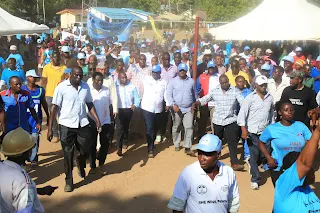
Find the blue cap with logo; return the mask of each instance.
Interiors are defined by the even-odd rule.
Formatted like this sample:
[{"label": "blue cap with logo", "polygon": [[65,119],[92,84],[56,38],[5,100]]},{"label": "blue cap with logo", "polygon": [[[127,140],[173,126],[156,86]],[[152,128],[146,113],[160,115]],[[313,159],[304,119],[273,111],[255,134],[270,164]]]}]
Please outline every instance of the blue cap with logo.
[{"label": "blue cap with logo", "polygon": [[157,72],[161,72],[161,67],[159,65],[156,65],[152,66],[152,72],[159,73]]},{"label": "blue cap with logo", "polygon": [[222,147],[222,143],[218,136],[211,134],[206,134],[201,138],[199,142],[195,147],[195,149],[200,150],[206,152],[221,152]]},{"label": "blue cap with logo", "polygon": [[264,64],[261,66],[261,70],[265,70],[270,71],[271,70],[271,66],[268,64]]},{"label": "blue cap with logo", "polygon": [[64,72],[66,74],[67,74],[71,73],[72,69],[70,68],[66,68]]},{"label": "blue cap with logo", "polygon": [[250,47],[249,46],[245,46],[244,49],[245,50],[250,50]]},{"label": "blue cap with logo", "polygon": [[216,65],[214,61],[209,61],[207,65],[207,67],[208,69],[216,66]]},{"label": "blue cap with logo", "polygon": [[180,63],[178,66],[178,70],[181,71],[182,70],[187,71],[188,69],[187,65],[183,63]]},{"label": "blue cap with logo", "polygon": [[284,61],[288,61],[292,63],[294,63],[294,58],[292,56],[288,55],[284,57],[283,58]]}]

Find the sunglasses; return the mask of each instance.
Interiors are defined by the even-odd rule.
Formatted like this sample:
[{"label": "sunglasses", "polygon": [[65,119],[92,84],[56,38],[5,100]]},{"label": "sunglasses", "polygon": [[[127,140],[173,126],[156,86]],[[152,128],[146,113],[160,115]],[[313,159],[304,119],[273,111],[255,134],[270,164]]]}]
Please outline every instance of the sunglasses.
[{"label": "sunglasses", "polygon": [[179,70],[179,72],[188,72],[185,70]]}]

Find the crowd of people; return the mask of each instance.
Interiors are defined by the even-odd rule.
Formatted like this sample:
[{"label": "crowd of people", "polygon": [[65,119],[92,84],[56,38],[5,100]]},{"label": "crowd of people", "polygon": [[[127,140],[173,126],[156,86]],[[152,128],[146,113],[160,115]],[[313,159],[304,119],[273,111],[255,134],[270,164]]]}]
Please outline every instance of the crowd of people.
[{"label": "crowd of people", "polygon": [[[0,163],[0,173],[9,167],[19,170],[19,181],[27,179],[29,183],[21,184],[23,188],[34,187],[21,196],[36,196],[35,186],[26,173],[28,168],[37,169],[41,127],[44,111],[47,117],[47,139],[54,143],[60,142],[64,155],[65,183],[64,192],[72,192],[74,188],[72,171],[75,163],[81,179],[98,172],[103,176],[108,174],[108,169],[105,165],[110,145],[115,137],[118,157],[126,157],[125,149],[132,143],[128,134],[136,133],[142,140],[146,140],[146,154],[150,159],[156,156],[155,143],[173,143],[176,153],[183,149],[187,156],[198,157],[198,161],[182,170],[168,205],[175,212],[237,212],[240,207],[240,197],[235,172],[245,170],[244,163],[248,165],[251,181],[250,189],[258,190],[260,186],[260,169],[269,170],[275,190],[274,212],[320,212],[320,202],[309,186],[314,182],[314,171],[312,167],[320,136],[320,127],[317,123],[320,99],[320,56],[314,57],[306,51],[308,45],[278,43],[276,48],[272,45],[245,42],[241,45],[236,42],[226,42],[216,43],[207,36],[199,40],[200,48],[196,51],[192,42],[173,40],[170,35],[171,40],[164,45],[148,39],[136,41],[132,38],[126,42],[119,42],[117,37],[97,42],[89,40],[82,42],[71,37],[61,40],[49,38],[40,41],[36,53],[38,66],[31,69],[25,69],[24,58],[13,43],[9,48],[10,54],[0,55],[1,75],[1,102],[0,121],[2,128],[2,153],[9,158]],[[40,202],[36,199],[29,203],[13,204],[12,197],[2,195],[12,189],[2,190],[2,183],[0,174],[0,192],[5,208],[5,213],[34,207],[34,212],[44,212]],[[223,142],[227,144],[230,156],[230,167],[219,161]],[[39,194],[52,194],[55,188],[50,186],[37,190]],[[91,164],[89,174],[85,172],[87,159]],[[238,149],[239,143],[243,147],[240,160]],[[197,65],[193,60],[197,53]],[[146,128],[140,128],[143,122]],[[141,135],[140,129],[146,130]],[[193,143],[198,143],[193,149]]]}]

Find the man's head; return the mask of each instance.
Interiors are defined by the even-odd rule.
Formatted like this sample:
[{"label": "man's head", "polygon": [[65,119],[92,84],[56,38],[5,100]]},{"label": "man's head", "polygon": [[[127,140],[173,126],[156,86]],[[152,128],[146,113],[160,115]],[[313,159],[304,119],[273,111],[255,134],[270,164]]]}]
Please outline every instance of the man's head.
[{"label": "man's head", "polygon": [[222,143],[220,139],[215,135],[211,134],[206,134],[201,138],[199,142],[195,147],[198,151],[198,158],[201,168],[207,173],[212,172],[213,169],[217,167],[218,160],[220,156],[222,147]]},{"label": "man's head", "polygon": [[268,79],[266,76],[260,75],[256,78],[255,82],[255,86],[257,93],[264,95],[268,94],[267,93],[267,89]]},{"label": "man's head", "polygon": [[187,75],[188,67],[186,64],[182,63],[180,63],[178,67],[178,76],[182,79],[186,79]]},{"label": "man's head", "polygon": [[293,70],[293,67],[292,66],[294,62],[294,58],[293,57],[288,55],[289,56],[285,56],[283,59],[284,63],[284,70],[287,72],[289,72]]},{"label": "man's head", "polygon": [[138,48],[134,50],[134,54],[135,62],[138,63],[140,59],[140,48],[139,50]]},{"label": "man's head", "polygon": [[151,60],[152,67],[153,66],[160,64],[159,63],[159,61],[158,56],[153,56]]},{"label": "man's head", "polygon": [[217,72],[218,72],[217,66],[216,66],[215,62],[211,61],[209,61],[207,65],[208,74],[211,75],[212,75]]},{"label": "man's head", "polygon": [[116,63],[116,69],[119,73],[119,71],[124,71],[124,62],[120,59],[121,60],[117,60]]},{"label": "man's head", "polygon": [[96,55],[90,55],[89,59],[88,60],[89,65],[90,64],[94,64],[95,66],[99,63],[98,62]]},{"label": "man's head", "polygon": [[13,45],[11,45],[10,48],[10,53],[15,54],[17,53],[17,46]]},{"label": "man's head", "polygon": [[73,67],[71,72],[70,75],[70,83],[75,86],[81,85],[80,84],[83,77],[83,71],[81,67],[79,66],[75,66],[77,67]]},{"label": "man's head", "polygon": [[63,57],[67,59],[70,59],[72,56],[70,51],[71,51],[69,46],[62,46],[61,51]]},{"label": "man's head", "polygon": [[244,55],[249,55],[250,51],[250,47],[249,46],[245,46],[244,49]]},{"label": "man's head", "polygon": [[100,90],[102,88],[103,82],[103,74],[100,72],[94,72],[92,75],[92,77],[93,87],[98,90]]},{"label": "man's head", "polygon": [[174,55],[174,61],[176,65],[179,65],[181,62],[182,58],[181,57],[181,53],[180,52],[176,52]]},{"label": "man's head", "polygon": [[302,48],[300,47],[296,47],[295,50],[295,52],[298,57],[302,56]]},{"label": "man's head", "polygon": [[189,60],[190,56],[190,49],[188,47],[184,47],[181,49],[182,59],[185,60]]},{"label": "man's head", "polygon": [[100,55],[101,53],[100,47],[96,46],[98,47],[95,47],[95,53],[96,55]]},{"label": "man's head", "polygon": [[240,70],[245,70],[245,69],[247,65],[246,59],[242,58],[239,59],[239,64]]},{"label": "man's head", "polygon": [[118,74],[118,78],[121,85],[126,85],[127,83],[127,76],[125,72],[121,72]]},{"label": "man's head", "polygon": [[305,66],[305,61],[304,61],[300,59],[298,59],[295,63],[295,69],[301,71],[302,71],[304,64]]},{"label": "man's head", "polygon": [[240,76],[238,76],[235,78],[236,86],[238,89],[243,90],[245,88],[246,82],[244,77],[239,75]]},{"label": "man's head", "polygon": [[28,83],[33,85],[38,81],[40,80],[40,76],[37,75],[35,70],[33,69],[28,71],[27,70],[26,75],[27,81]]},{"label": "man's head", "polygon": [[168,52],[164,52],[162,55],[162,62],[163,66],[168,68],[169,66],[170,68],[170,54]]},{"label": "man's head", "polygon": [[269,64],[265,64],[261,66],[261,71],[260,71],[262,75],[267,76],[265,77],[269,78],[271,70],[271,66]]},{"label": "man's head", "polygon": [[232,60],[231,65],[231,69],[233,73],[238,73],[240,70],[239,61],[235,60]]},{"label": "man's head", "polygon": [[303,70],[305,74],[306,77],[310,77],[312,67],[310,66],[312,65],[306,64],[305,64],[303,68]]},{"label": "man's head", "polygon": [[250,67],[253,71],[254,70],[257,69],[258,65],[258,61],[256,60],[255,60],[251,62]]},{"label": "man's head", "polygon": [[87,44],[86,47],[88,53],[91,53],[93,49],[94,48],[90,45],[92,44]]},{"label": "man's head", "polygon": [[228,78],[225,74],[221,75],[219,78],[219,82],[222,90],[227,91],[230,87],[229,79]]},{"label": "man's head", "polygon": [[293,72],[289,74],[290,80],[290,86],[292,89],[296,89],[301,88],[303,80],[305,76],[305,73],[297,70],[294,70]]},{"label": "man's head", "polygon": [[15,94],[17,94],[21,92],[21,85],[22,85],[21,81],[19,77],[14,76],[9,79],[10,91]]},{"label": "man's head", "polygon": [[222,62],[223,61],[220,55],[216,55],[214,58],[214,63],[215,61],[216,66],[222,66],[223,65]]},{"label": "man's head", "polygon": [[274,52],[270,49],[267,49],[266,51],[266,55],[270,57],[273,53]]},{"label": "man's head", "polygon": [[16,59],[14,58],[10,58],[7,63],[9,69],[14,70],[16,70]]},{"label": "man's head", "polygon": [[205,49],[204,53],[202,54],[204,54],[203,58],[203,62],[206,63],[207,63],[212,60],[212,53],[210,49]]},{"label": "man's head", "polygon": [[152,76],[155,80],[159,80],[161,77],[161,67],[158,65],[154,65],[152,68]]},{"label": "man's head", "polygon": [[51,58],[52,56],[52,64],[55,66],[59,66],[60,65],[60,61],[61,57],[60,59],[60,53],[57,51],[55,51],[53,52]]},{"label": "man's head", "polygon": [[279,66],[277,66],[272,74],[273,79],[276,81],[281,80],[279,79],[283,79],[282,78],[284,71],[283,67]]},{"label": "man's head", "polygon": [[146,56],[144,54],[140,54],[139,62],[139,66],[142,68],[145,68],[146,64]]},{"label": "man's head", "polygon": [[84,67],[86,64],[86,56],[85,52],[79,52],[77,55],[78,60],[78,64],[82,67]]}]

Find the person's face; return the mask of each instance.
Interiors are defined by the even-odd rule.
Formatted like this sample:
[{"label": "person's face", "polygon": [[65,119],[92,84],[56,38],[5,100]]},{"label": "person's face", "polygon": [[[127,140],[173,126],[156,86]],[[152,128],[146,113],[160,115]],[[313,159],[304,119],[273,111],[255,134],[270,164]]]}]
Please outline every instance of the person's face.
[{"label": "person's face", "polygon": [[173,53],[177,50],[179,49],[177,47],[173,47],[172,49],[172,53]]},{"label": "person's face", "polygon": [[120,84],[125,85],[127,82],[127,77],[125,73],[120,73],[119,78],[118,76],[120,83]]},{"label": "person's face", "polygon": [[105,52],[108,52],[109,48],[109,45],[105,44],[107,45],[104,46]]},{"label": "person's face", "polygon": [[87,46],[87,48],[86,46],[87,52],[91,52],[92,50],[91,46]]},{"label": "person's face", "polygon": [[79,59],[79,62],[80,66],[85,66],[86,64],[85,59]]},{"label": "person's face", "polygon": [[35,84],[35,83],[38,79],[39,78],[35,78],[31,76],[28,76],[27,78],[27,82],[31,84]]},{"label": "person's face", "polygon": [[230,87],[229,80],[227,77],[223,77],[225,78],[221,78],[219,79],[220,85],[222,90],[227,91],[229,88]]},{"label": "person's face", "polygon": [[66,58],[71,58],[71,53],[69,52],[63,52],[63,56]]},{"label": "person's face", "polygon": [[15,50],[11,50],[9,51],[13,54],[16,54],[18,52]]},{"label": "person's face", "polygon": [[159,64],[157,63],[159,63],[158,58],[152,58],[152,62],[151,60],[152,66]]},{"label": "person's face", "polygon": [[89,59],[89,64],[95,64],[96,66],[97,62],[94,56],[90,56]]},{"label": "person's face", "polygon": [[60,64],[60,55],[56,54],[53,54],[52,57],[52,62],[54,66],[59,66]]},{"label": "person's face", "polygon": [[221,66],[222,64],[221,56],[216,56],[214,59],[215,63],[217,66]]},{"label": "person's face", "polygon": [[185,79],[187,75],[187,71],[185,70],[179,70],[178,74],[180,78]]},{"label": "person's face", "polygon": [[168,54],[164,54],[166,55],[163,55],[162,60],[163,66],[165,67],[169,67],[170,63],[170,56]]},{"label": "person's face", "polygon": [[245,50],[244,53],[246,55],[250,54],[249,53],[249,50]]},{"label": "person's face", "polygon": [[288,61],[285,60],[284,63],[284,68],[285,70],[289,70],[292,69],[292,62]]},{"label": "person's face", "polygon": [[303,184],[305,186],[310,185],[315,183],[315,171],[312,167],[309,172],[307,174],[305,180]]},{"label": "person's face", "polygon": [[261,72],[260,73],[268,78],[270,77],[270,71],[266,70],[261,70]]},{"label": "person's face", "polygon": [[76,84],[74,85],[79,85],[83,77],[83,73],[82,69],[74,68],[73,69],[70,75],[70,79],[71,83]]},{"label": "person's face", "polygon": [[9,59],[7,65],[8,63],[8,67],[12,70],[15,70],[16,68],[16,61],[13,59]]},{"label": "person's face", "polygon": [[207,63],[211,60],[212,60],[212,55],[204,55],[203,60],[206,64]]},{"label": "person's face", "polygon": [[293,89],[297,89],[299,84],[301,80],[299,77],[291,77],[290,80],[290,87]]},{"label": "person's face", "polygon": [[180,64],[182,59],[181,60],[181,55],[177,53],[174,55],[174,60],[175,64]]},{"label": "person's face", "polygon": [[278,80],[282,78],[283,72],[282,73],[279,69],[275,69],[275,70],[272,74],[272,76],[274,80]]},{"label": "person's face", "polygon": [[10,89],[13,93],[18,94],[16,93],[20,93],[21,89],[21,82],[20,78],[12,78],[10,82]]},{"label": "person's face", "polygon": [[199,150],[198,151],[198,158],[201,168],[206,172],[210,172],[216,166],[218,159],[220,155],[220,153],[216,152],[206,152]]},{"label": "person's face", "polygon": [[79,39],[76,43],[76,44],[79,49],[82,45],[80,40]]},{"label": "person's face", "polygon": [[241,70],[244,70],[246,66],[246,62],[242,60],[239,60],[239,65]]},{"label": "person's face", "polygon": [[102,88],[103,82],[103,77],[99,75],[97,75],[93,80],[93,87],[99,90]]},{"label": "person's face", "polygon": [[99,48],[96,48],[95,51],[96,54],[99,55],[100,55],[101,52]]},{"label": "person's face", "polygon": [[302,54],[302,52],[301,51],[297,51],[296,54],[299,58]]},{"label": "person's face", "polygon": [[239,62],[238,64],[235,60],[234,62],[232,62],[231,66],[231,70],[234,71],[238,71],[239,69]]},{"label": "person's face", "polygon": [[309,66],[305,66],[304,68],[305,76],[309,77],[311,73],[311,67]]},{"label": "person's face", "polygon": [[209,69],[208,67],[208,73],[209,75],[213,75],[215,72],[215,68],[214,67],[210,67]]},{"label": "person's face", "polygon": [[117,65],[117,69],[118,71],[123,70],[124,65],[122,64],[124,63],[118,62]]},{"label": "person's face", "polygon": [[281,115],[282,116],[282,120],[290,121],[294,120],[293,119],[295,111],[293,105],[288,103],[289,104],[286,104],[282,105],[282,106],[278,112],[280,116]]},{"label": "person's face", "polygon": [[256,62],[252,62],[251,64],[251,68],[254,69],[258,68],[257,67],[257,63]]},{"label": "person's face", "polygon": [[88,73],[90,77],[92,74],[92,73],[96,72],[96,66],[89,66],[88,69]]},{"label": "person's face", "polygon": [[240,89],[241,90],[243,90],[245,86],[245,79],[240,77],[240,78],[237,79],[236,83],[236,87]]},{"label": "person's face", "polygon": [[146,57],[144,55],[140,55],[139,61],[139,65],[142,69],[143,68],[146,66]]},{"label": "person's face", "polygon": [[256,84],[256,88],[258,92],[264,95],[268,94],[267,93],[267,84],[266,83],[261,85]]},{"label": "person's face", "polygon": [[257,66],[260,71],[262,66],[265,62],[263,61],[265,60],[259,60],[259,61]]},{"label": "person's face", "polygon": [[152,76],[155,80],[159,80],[160,78],[161,72],[152,72]]},{"label": "person's face", "polygon": [[184,53],[183,54],[183,59],[185,60],[189,60],[190,56],[190,52],[186,52]]}]

